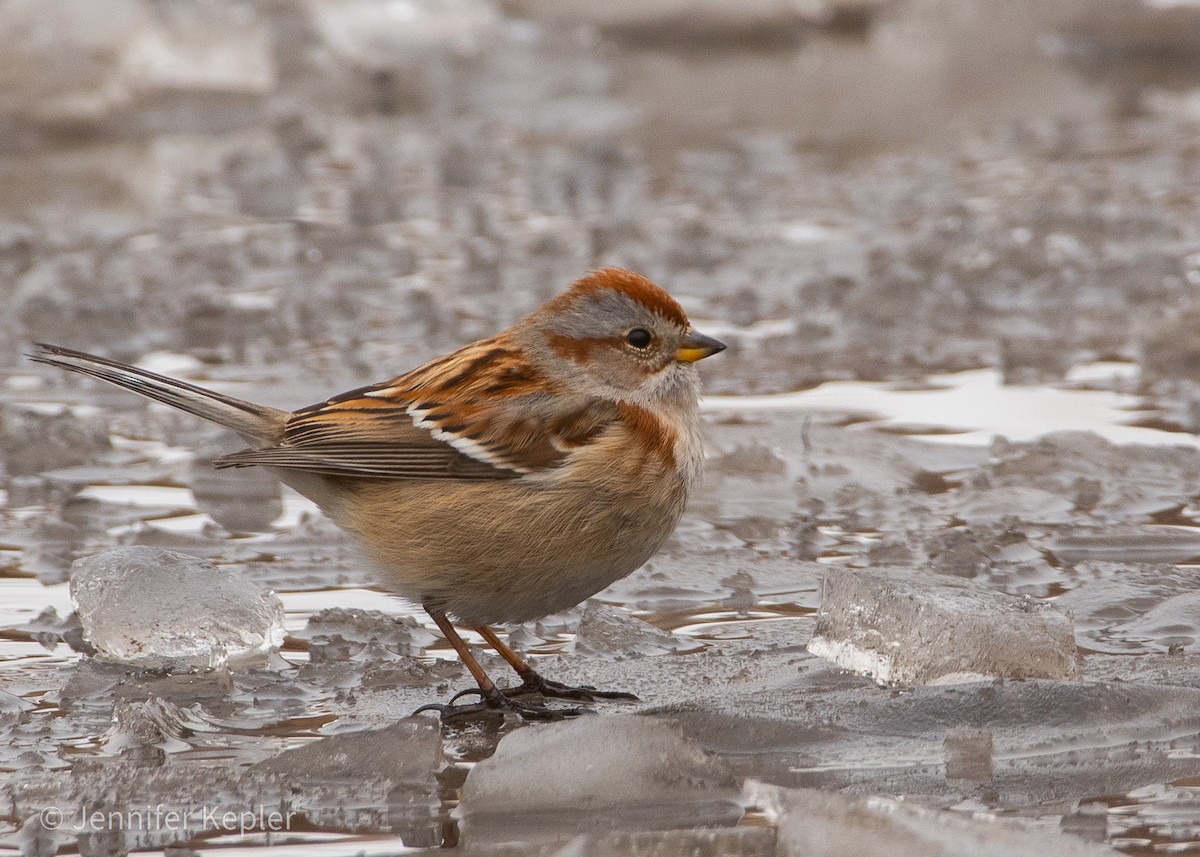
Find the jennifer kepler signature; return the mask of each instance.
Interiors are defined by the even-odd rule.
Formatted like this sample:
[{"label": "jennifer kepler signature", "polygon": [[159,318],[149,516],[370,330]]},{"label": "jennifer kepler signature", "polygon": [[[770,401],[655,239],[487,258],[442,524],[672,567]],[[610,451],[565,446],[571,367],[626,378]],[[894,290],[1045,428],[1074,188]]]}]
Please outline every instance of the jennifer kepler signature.
[{"label": "jennifer kepler signature", "polygon": [[39,817],[44,829],[84,833],[107,831],[143,832],[236,833],[240,834],[289,831],[296,816],[302,815],[301,811],[259,805],[234,810],[222,805],[183,807],[167,804],[147,805],[139,808],[101,809],[83,805],[64,808],[52,806],[40,810]]}]

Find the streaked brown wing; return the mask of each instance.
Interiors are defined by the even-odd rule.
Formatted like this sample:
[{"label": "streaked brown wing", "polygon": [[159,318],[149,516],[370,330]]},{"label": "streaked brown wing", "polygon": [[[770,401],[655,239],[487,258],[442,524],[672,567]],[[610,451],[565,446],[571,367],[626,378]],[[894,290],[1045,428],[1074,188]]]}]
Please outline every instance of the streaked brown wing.
[{"label": "streaked brown wing", "polygon": [[217,467],[257,465],[299,469],[317,473],[387,479],[409,478],[504,479],[557,466],[572,449],[591,440],[618,416],[611,405],[591,399],[576,399],[550,394],[542,377],[499,337],[470,345],[387,382],[351,391],[293,413],[287,424],[282,441],[276,446],[242,451],[216,460]]},{"label": "streaked brown wing", "polygon": [[279,446],[260,449],[251,449],[225,456],[213,462],[215,467],[264,466],[294,469],[327,475],[385,479],[411,478],[415,479],[446,478],[471,480],[512,478],[520,475],[515,471],[502,469],[473,459],[444,444],[442,449],[410,447],[372,442],[346,442],[298,447]]}]

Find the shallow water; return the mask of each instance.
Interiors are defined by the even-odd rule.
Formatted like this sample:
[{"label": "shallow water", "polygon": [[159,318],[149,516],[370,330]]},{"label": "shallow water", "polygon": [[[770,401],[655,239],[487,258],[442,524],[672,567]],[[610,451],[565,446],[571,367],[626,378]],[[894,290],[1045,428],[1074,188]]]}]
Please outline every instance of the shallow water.
[{"label": "shallow water", "polygon": [[756,396],[710,396],[704,402],[705,410],[718,414],[723,412],[794,411],[801,420],[805,414],[833,413],[852,416],[864,427],[956,444],[989,445],[998,435],[1013,441],[1029,441],[1056,431],[1091,431],[1115,443],[1197,445],[1196,437],[1132,424],[1152,413],[1139,397],[1109,389],[1090,389],[1083,385],[1088,380],[1134,387],[1138,370],[1133,364],[1101,363],[1074,367],[1066,377],[1075,384],[1005,386],[998,370],[985,369],[928,377],[919,387],[911,384],[850,382],[828,383],[801,392]]},{"label": "shallow water", "polygon": [[[231,536],[199,509],[190,490],[159,474],[153,484],[80,482],[73,498],[120,514],[96,514],[89,522],[101,526],[81,541],[163,543],[195,549],[225,565],[256,558],[253,574],[280,592],[290,637],[268,670],[231,676],[232,686],[213,695],[202,675],[192,690],[149,675],[135,680],[136,696],[168,699],[201,717],[172,738],[174,762],[244,764],[361,722],[361,715],[347,717],[343,688],[358,686],[362,692],[389,688],[394,655],[355,643],[334,659],[342,665],[342,678],[303,676],[311,657],[309,619],[330,608],[367,610],[423,622],[432,632],[420,660],[434,666],[454,656],[422,611],[371,586],[369,575],[353,559],[330,570],[303,556],[311,540],[294,536],[315,521],[306,500],[289,495],[271,533]],[[892,456],[945,461],[946,494],[971,507],[959,488],[965,473],[1010,454],[998,434],[1031,443],[1058,430],[1090,431],[1112,442],[1174,446],[1180,434],[1128,426],[1144,412],[1144,399],[1109,389],[1083,388],[1098,382],[1127,389],[1132,381],[1128,365],[1076,367],[1070,383],[1010,388],[1000,386],[995,372],[978,371],[933,377],[920,385],[839,382],[799,393],[762,397],[713,396],[704,405],[714,421],[713,446],[731,451],[747,424],[797,439],[797,431],[869,440],[869,449],[837,453],[847,470],[870,485],[871,471]],[[618,643],[635,658],[689,658],[712,647],[760,646],[795,620],[813,616],[819,603],[819,575],[789,571],[786,557],[805,555],[774,532],[746,532],[735,510],[748,489],[769,497],[790,468],[746,482],[728,462],[719,458],[707,484],[723,500],[690,513],[667,556],[598,597],[681,641],[677,643]],[[114,667],[75,669],[80,657],[60,643],[49,650],[36,641],[35,618],[49,606],[64,617],[72,610],[66,583],[42,584],[22,568],[23,550],[14,546],[9,574],[0,580],[0,651],[8,690],[36,707],[34,719],[54,724],[47,733],[19,738],[0,764],[14,775],[50,763],[56,751],[71,760],[112,757],[115,745],[103,735]],[[796,783],[817,786],[884,774],[891,780],[922,777],[941,766],[941,745],[832,756],[815,765],[791,765],[787,777]],[[1124,595],[1140,592],[1136,583],[1075,607],[1081,644],[1087,652],[1163,653],[1173,643],[1200,650],[1200,626],[1183,607],[1184,631],[1168,622],[1161,643],[1142,626],[1123,639],[1112,619],[1089,623],[1087,616],[1117,609]],[[1178,845],[1179,824],[1160,820],[1159,804],[1170,798],[1174,814],[1189,812],[1171,782],[1122,797],[1085,799],[1086,813],[1110,806],[1105,838],[1132,852],[1167,831]],[[1029,567],[1040,550],[1016,550],[987,571],[1002,588],[1056,599],[1085,585],[1102,585],[1110,571],[1058,564]],[[815,569],[856,565],[887,544],[886,533],[819,523],[811,555]],[[397,853],[397,839],[317,830],[289,833],[289,854]],[[514,637],[527,652],[556,660],[594,657],[574,654],[579,616],[550,617]],[[460,779],[503,733],[469,734],[464,745],[451,734],[444,752]],[[688,567],[688,556],[739,549],[736,575],[724,570],[708,585]],[[1150,571],[1134,613],[1192,589],[1186,577],[1172,582]],[[135,464],[187,469],[188,458],[180,447],[138,445]],[[1162,550],[1153,539],[1108,543],[1101,537],[1097,548],[1107,562],[1133,562],[1148,549]],[[1172,759],[1200,758],[1200,733],[1185,730],[1168,744]],[[208,846],[259,848],[269,841],[252,834],[205,839]],[[433,701],[446,692],[418,677],[406,699]],[[1039,811],[1040,801],[1022,809],[1008,799],[992,808],[1020,818]],[[10,522],[47,514],[48,506],[7,509]],[[1050,734],[1039,754],[1080,753],[1079,745],[1058,747]],[[1025,764],[1027,750],[995,755],[995,765]],[[1170,529],[1195,533],[1200,554],[1200,532],[1177,512]],[[798,460],[783,446],[770,470]],[[1066,548],[1032,532],[1048,554]],[[442,796],[443,814],[457,805],[453,788]],[[913,472],[937,472],[935,463],[910,464]],[[462,669],[455,668],[449,687],[465,686]],[[811,467],[814,445],[811,436],[802,442]],[[1022,518],[1034,509],[1013,506],[1009,514]],[[996,408],[995,391],[1016,405]],[[654,692],[638,687],[642,698],[654,703]],[[731,412],[741,416],[732,425],[721,421]],[[321,539],[341,540],[325,526]],[[1129,834],[1135,828],[1146,830],[1149,840]],[[80,713],[96,704],[98,717]],[[779,529],[784,520],[759,525]],[[1004,583],[1008,566],[1017,576]]]}]

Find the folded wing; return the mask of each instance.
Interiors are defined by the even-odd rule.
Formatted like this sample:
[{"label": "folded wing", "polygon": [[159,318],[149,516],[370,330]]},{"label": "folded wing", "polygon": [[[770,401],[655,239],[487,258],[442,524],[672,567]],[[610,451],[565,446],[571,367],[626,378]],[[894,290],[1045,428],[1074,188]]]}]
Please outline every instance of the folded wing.
[{"label": "folded wing", "polygon": [[214,462],[217,467],[262,466],[297,469],[326,475],[384,479],[506,479],[555,467],[574,449],[595,439],[618,417],[615,406],[597,399],[568,397],[549,385],[542,373],[522,359],[519,352],[499,337],[478,342],[389,381],[351,391],[291,414],[279,444],[228,455]]}]

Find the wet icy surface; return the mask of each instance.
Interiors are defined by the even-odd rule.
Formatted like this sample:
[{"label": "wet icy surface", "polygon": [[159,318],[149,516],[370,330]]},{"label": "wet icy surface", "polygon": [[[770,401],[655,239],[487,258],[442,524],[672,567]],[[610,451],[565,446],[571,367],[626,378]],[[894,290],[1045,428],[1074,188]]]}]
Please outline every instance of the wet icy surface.
[{"label": "wet icy surface", "polygon": [[[1199,18],[1194,4],[1058,1],[1021,7],[981,0],[740,4],[701,3],[682,21],[669,4],[339,0],[276,4],[40,0],[9,4],[0,20],[0,56],[0,478],[0,854],[115,853],[179,845],[219,853],[391,854],[453,846],[467,854],[814,854],[816,835],[902,854],[1190,853],[1200,845],[1200,421]],[[709,475],[674,538],[648,565],[580,608],[508,631],[510,643],[556,680],[636,692],[571,723],[526,726],[490,719],[444,728],[412,710],[469,686],[469,675],[420,611],[379,589],[352,545],[301,498],[252,471],[215,471],[206,464],[238,441],[193,419],[21,361],[32,340],[93,349],[269,404],[294,407],[398,371],[514,320],[587,269],[607,263],[640,269],[677,293],[698,326],[732,345],[706,364]],[[984,681],[884,688],[808,652],[823,597],[861,570],[895,577],[882,624],[891,642],[935,649],[921,665],[954,663],[1021,603],[1029,616],[1071,616],[1073,640],[1053,621],[1063,677]],[[231,587],[181,594],[173,611],[73,607],[72,563],[116,549],[185,555]],[[205,616],[271,640],[280,627],[268,590],[282,603],[282,647],[253,661],[133,664],[95,655],[148,615],[198,630]],[[904,605],[955,605],[927,635]],[[161,586],[167,562],[141,568]]]}]

